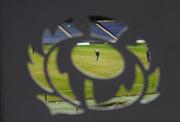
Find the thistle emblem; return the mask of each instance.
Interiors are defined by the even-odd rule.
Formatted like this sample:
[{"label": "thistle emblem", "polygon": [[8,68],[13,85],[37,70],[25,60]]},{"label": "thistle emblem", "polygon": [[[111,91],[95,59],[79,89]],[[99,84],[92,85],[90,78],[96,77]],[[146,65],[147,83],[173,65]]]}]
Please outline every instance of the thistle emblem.
[{"label": "thistle emblem", "polygon": [[[72,114],[80,114],[86,111],[91,110],[101,111],[102,110],[108,110],[119,109],[134,104],[143,104],[152,101],[152,99],[145,99],[147,96],[149,85],[151,85],[153,75],[156,75],[156,83],[153,92],[156,93],[153,97],[155,99],[159,95],[157,89],[159,81],[159,77],[160,71],[158,67],[152,71],[151,69],[151,65],[145,66],[138,56],[134,52],[128,48],[128,44],[129,40],[137,40],[129,34],[132,33],[129,27],[125,26],[120,30],[121,32],[120,34],[110,41],[108,41],[97,34],[93,34],[90,32],[90,28],[87,21],[81,21],[84,19],[76,19],[73,26],[74,26],[82,32],[73,36],[66,31],[64,32],[68,37],[61,39],[47,50],[45,46],[43,46],[44,51],[45,55],[44,56],[36,54],[36,56],[30,55],[31,62],[28,63],[28,67],[31,75],[34,80],[39,86],[39,87],[45,91],[45,95],[53,96],[63,102],[63,104],[67,104],[74,107],[75,111],[69,113],[65,111],[61,111],[61,113]],[[124,70],[120,74],[115,77],[108,79],[103,79],[89,76],[80,71],[73,63],[71,55],[72,51],[76,44],[82,42],[82,40],[97,40],[103,43],[105,42],[112,46],[122,55],[124,64]],[[140,79],[142,82],[138,88],[139,93],[130,98],[134,100],[128,101],[130,102],[118,100],[123,97],[122,95],[117,98],[117,94],[122,92],[126,92],[126,98],[132,96],[131,91],[135,90],[135,88]],[[86,94],[86,83],[91,84],[92,99],[87,101]],[[38,75],[33,72],[38,66],[40,70]],[[61,31],[65,31],[63,29],[67,29],[62,26],[57,26]],[[49,103],[45,103],[48,107],[51,110]],[[52,80],[55,79],[60,81],[58,83]],[[98,23],[95,24],[101,29],[102,29]],[[40,95],[39,99],[42,100],[42,95]],[[59,77],[54,78],[53,74]],[[64,93],[65,90],[69,92]],[[90,103],[89,101],[94,101]],[[70,25],[66,27],[72,26]],[[41,78],[40,80],[39,75]],[[41,80],[41,82],[38,81]]]}]

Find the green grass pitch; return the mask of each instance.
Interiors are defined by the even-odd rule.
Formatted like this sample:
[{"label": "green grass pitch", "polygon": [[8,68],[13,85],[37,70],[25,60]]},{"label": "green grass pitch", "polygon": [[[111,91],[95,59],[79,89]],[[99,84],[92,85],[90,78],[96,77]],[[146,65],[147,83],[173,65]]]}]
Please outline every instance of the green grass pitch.
[{"label": "green grass pitch", "polygon": [[[79,70],[83,72],[91,77],[106,78],[110,78],[114,77],[123,71],[124,65],[124,61],[120,53],[117,52],[112,46],[105,44],[92,44],[90,45],[84,45],[78,46],[78,45],[74,48],[71,56],[75,66],[79,68]],[[76,98],[71,89],[69,85],[68,77],[69,77],[67,73],[63,74],[60,73],[57,69],[56,60],[57,50],[55,50],[51,55],[48,62],[48,66],[49,74],[51,78],[52,82],[57,90],[67,96],[73,99],[75,99]],[[38,54],[32,54],[32,49],[29,49],[29,54],[31,58],[32,62],[32,63],[29,67],[30,72],[37,84],[49,90],[51,90],[46,80],[43,70],[43,58]],[[122,85],[117,93],[116,96],[125,96],[129,95],[133,96],[139,94],[143,87],[143,78],[142,73],[138,66],[136,66],[136,74],[135,83],[133,86],[132,90],[128,92],[127,91]],[[127,48],[139,58],[146,69],[147,69],[149,65],[147,61],[146,55],[147,47],[145,44],[138,44],[140,45],[132,46],[128,46]],[[153,93],[156,91],[156,87],[159,81],[159,70],[157,70],[148,78],[149,80],[149,85],[147,93]],[[92,91],[93,87],[91,82],[88,78],[85,82],[85,94],[86,98],[93,98],[93,94]],[[60,99],[55,96],[49,95],[48,96],[48,101],[59,101]],[[95,51],[97,48],[100,50],[100,54],[99,61],[96,61]],[[46,51],[47,53],[51,46],[50,45],[47,45],[43,46],[45,53]]]}]

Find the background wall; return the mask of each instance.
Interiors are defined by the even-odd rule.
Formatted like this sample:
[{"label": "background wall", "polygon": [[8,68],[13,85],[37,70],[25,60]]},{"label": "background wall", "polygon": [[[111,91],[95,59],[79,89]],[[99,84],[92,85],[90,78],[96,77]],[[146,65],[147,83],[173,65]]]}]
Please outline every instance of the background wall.
[{"label": "background wall", "polygon": [[[180,32],[179,7],[180,5],[178,0],[171,0],[167,1],[161,0],[156,1],[146,0],[148,1],[140,0],[133,1],[127,0],[88,0],[45,0],[31,1],[23,0],[13,1],[3,0],[1,3],[1,74],[1,119],[4,121],[18,121],[22,120],[35,121],[39,120],[48,121],[59,121],[63,120],[80,121],[98,121],[96,120],[111,121],[180,121],[179,114],[180,116],[180,100],[179,81],[180,69],[179,64],[180,60],[179,56],[180,48],[179,34]],[[102,112],[88,111],[86,114],[74,116],[62,115],[51,116],[46,107],[35,98],[37,93],[43,92],[33,81],[30,76],[27,69],[26,64],[29,60],[27,50],[28,44],[32,44],[41,54],[42,52],[40,45],[41,34],[45,28],[50,28],[52,32],[55,31],[56,26],[65,19],[71,17],[77,18],[81,24],[81,17],[89,15],[101,15],[113,17],[120,19],[134,29],[135,34],[140,34],[147,39],[150,47],[153,51],[153,55],[154,65],[161,67],[161,77],[160,90],[161,96],[156,100],[146,105],[139,106],[135,106],[115,111],[106,111]]]}]

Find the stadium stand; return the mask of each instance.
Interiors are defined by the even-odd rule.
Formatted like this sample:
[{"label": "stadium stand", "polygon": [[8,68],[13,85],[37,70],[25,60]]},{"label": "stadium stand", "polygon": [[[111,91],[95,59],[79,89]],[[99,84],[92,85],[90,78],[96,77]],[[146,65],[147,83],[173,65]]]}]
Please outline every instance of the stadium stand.
[{"label": "stadium stand", "polygon": [[[92,22],[90,25],[90,33],[92,37],[94,37],[109,41],[113,41],[117,38],[114,37],[118,37],[128,29],[128,27],[126,25],[119,22],[105,22],[101,21],[103,22],[96,22],[98,23]],[[42,43],[45,44],[54,44],[65,39],[70,38],[70,37],[59,28],[57,28],[55,35],[53,35],[46,29],[43,34],[42,37]],[[71,34],[73,38],[74,37],[77,36],[81,36],[82,34],[79,30],[74,27],[73,23],[67,22],[64,23],[60,25],[60,26],[67,31],[67,33]],[[102,26],[102,28],[98,27],[101,26]],[[99,26],[96,25],[99,24]],[[103,31],[106,30],[108,31]]]},{"label": "stadium stand", "polygon": [[42,36],[42,40],[43,44],[52,44],[56,43],[60,41],[68,38],[69,37],[58,28],[57,29],[54,36],[50,33],[50,31],[46,29],[44,32]]},{"label": "stadium stand", "polygon": [[74,27],[73,23],[63,23],[62,25],[64,28],[65,29],[70,33],[72,33],[70,34],[74,37],[75,36],[81,36],[83,34],[81,32]]},{"label": "stadium stand", "polygon": [[105,22],[101,21],[103,22],[98,22],[100,25],[110,31],[114,36],[119,37],[121,37],[119,36],[129,28],[126,27],[128,26],[124,24],[119,22]]},{"label": "stadium stand", "polygon": [[102,39],[109,41],[110,40],[114,40],[114,39],[101,29],[95,24],[97,23],[91,23],[90,30],[91,36],[94,37]]}]

